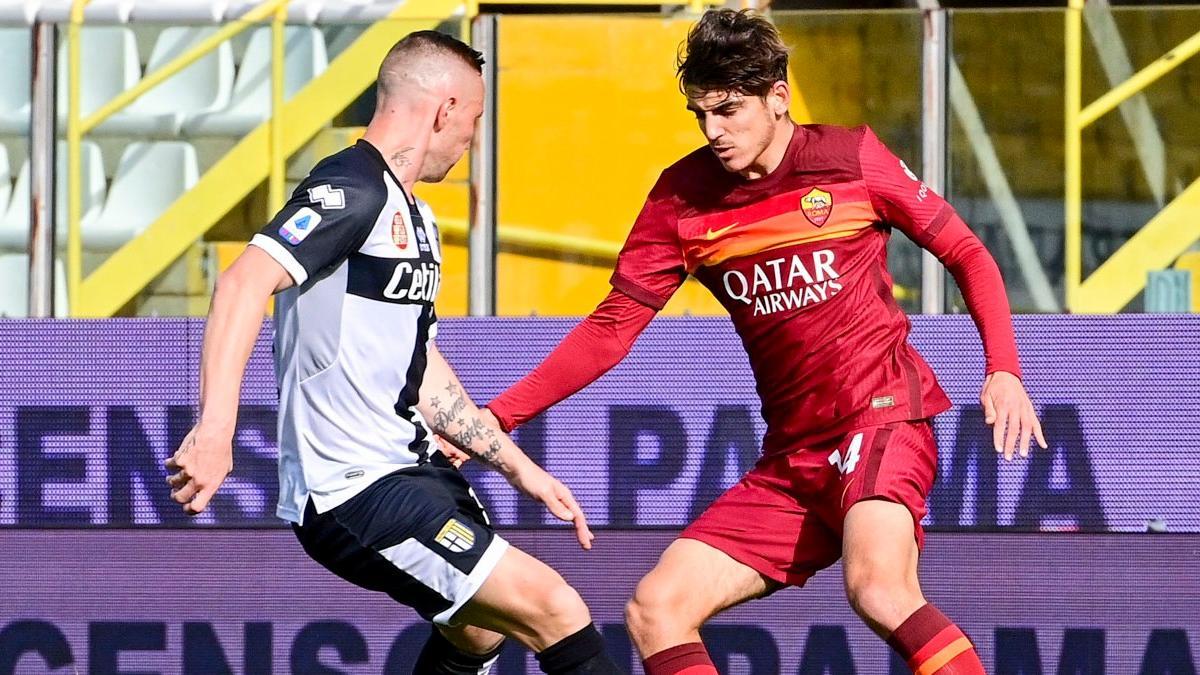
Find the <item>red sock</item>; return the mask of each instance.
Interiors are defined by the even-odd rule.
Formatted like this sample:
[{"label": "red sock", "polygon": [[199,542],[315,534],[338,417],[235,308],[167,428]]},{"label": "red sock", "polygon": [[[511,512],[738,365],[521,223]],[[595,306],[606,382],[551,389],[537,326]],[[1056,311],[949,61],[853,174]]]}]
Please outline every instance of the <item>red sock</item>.
[{"label": "red sock", "polygon": [[972,643],[954,623],[931,604],[926,604],[911,615],[894,631],[887,641],[890,646],[907,661],[909,667],[915,675],[987,675]]},{"label": "red sock", "polygon": [[646,675],[719,675],[702,643],[697,642],[684,644],[666,649],[652,655],[643,661],[643,665]]}]

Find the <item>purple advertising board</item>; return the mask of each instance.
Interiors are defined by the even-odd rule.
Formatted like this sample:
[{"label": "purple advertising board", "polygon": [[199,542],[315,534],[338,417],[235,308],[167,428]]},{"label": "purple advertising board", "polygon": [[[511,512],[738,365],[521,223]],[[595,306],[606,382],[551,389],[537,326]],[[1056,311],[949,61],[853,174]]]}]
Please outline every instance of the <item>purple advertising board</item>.
[{"label": "purple advertising board", "polygon": [[[996,461],[977,400],[982,380],[982,355],[974,326],[966,316],[913,317],[912,341],[931,364],[956,406],[936,419],[941,462],[927,522],[930,530],[1141,532],[1155,519],[1172,532],[1200,531],[1200,317],[1164,315],[1087,316],[1017,316],[1015,321],[1027,386],[1043,421],[1051,449],[1012,465]],[[132,319],[95,321],[0,320],[0,527],[280,527],[275,517],[275,390],[267,329],[251,359],[243,392],[234,474],[205,516],[189,521],[168,500],[161,461],[171,454],[194,420],[202,320]],[[594,524],[612,528],[682,527],[755,461],[764,428],[746,358],[727,319],[680,318],[655,320],[624,362],[599,381],[517,432],[520,445],[572,487]],[[456,319],[443,321],[437,342],[476,399],[483,403],[535,366],[576,321],[565,319]],[[548,516],[510,490],[498,476],[469,467],[476,488],[501,524],[526,528],[550,523]]]},{"label": "purple advertising board", "polygon": [[[380,594],[358,590],[307,559],[290,532],[277,530],[6,530],[0,531],[0,673],[248,673],[407,673],[429,629],[414,613]],[[931,533],[921,565],[927,595],[970,634],[992,675],[1193,675],[1200,650],[1200,534],[1119,534]],[[784,590],[721,615],[703,634],[721,673],[744,675],[898,675],[909,671],[891,661],[887,647],[855,619],[845,600],[837,567],[819,573],[805,588]],[[568,531],[506,530],[503,536],[547,561],[580,591],[618,661],[641,673],[621,623],[623,603],[672,537],[672,530],[600,531],[592,552],[580,551]],[[493,672],[499,675],[540,672],[526,651],[508,649]]]}]

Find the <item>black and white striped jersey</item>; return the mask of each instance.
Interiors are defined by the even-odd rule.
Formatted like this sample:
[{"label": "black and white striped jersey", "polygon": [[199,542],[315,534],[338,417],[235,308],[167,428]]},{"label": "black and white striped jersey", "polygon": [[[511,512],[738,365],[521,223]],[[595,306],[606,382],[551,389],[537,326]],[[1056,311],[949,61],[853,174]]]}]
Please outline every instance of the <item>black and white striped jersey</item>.
[{"label": "black and white striped jersey", "polygon": [[266,252],[289,272],[296,285],[275,297],[275,367],[279,390],[279,517],[300,523],[309,497],[319,513],[336,507],[391,471],[425,462],[433,449],[431,432],[416,407],[426,364],[427,346],[437,333],[434,300],[440,284],[441,250],[436,224],[428,205],[407,195],[377,149],[364,140],[320,162],[299,186],[283,209],[250,243]]}]

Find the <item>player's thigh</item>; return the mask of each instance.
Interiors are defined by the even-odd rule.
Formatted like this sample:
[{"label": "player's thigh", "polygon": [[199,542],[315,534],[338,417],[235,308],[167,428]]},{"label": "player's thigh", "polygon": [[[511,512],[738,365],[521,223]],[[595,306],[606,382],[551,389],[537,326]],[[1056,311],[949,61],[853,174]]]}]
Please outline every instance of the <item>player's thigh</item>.
[{"label": "player's thigh", "polygon": [[904,505],[881,499],[859,501],[847,513],[844,523],[843,548],[843,565],[848,587],[872,583],[903,584],[917,585],[919,553],[912,514]]},{"label": "player's thigh", "polygon": [[919,551],[911,512],[902,504],[876,499],[856,503],[846,515],[843,548],[843,567],[847,596],[856,613],[879,635],[887,636],[926,602],[920,587],[918,576]]},{"label": "player's thigh", "polygon": [[658,623],[666,616],[696,628],[717,613],[746,601],[766,595],[780,587],[779,583],[768,579],[753,568],[736,560],[713,546],[695,539],[681,538],[673,542],[664,552],[656,566],[638,583],[629,610],[631,622]]},{"label": "player's thigh", "polygon": [[473,625],[512,637],[535,651],[540,651],[591,623],[590,613],[580,596],[557,572],[541,561],[510,545],[473,597],[454,617],[454,622]]}]

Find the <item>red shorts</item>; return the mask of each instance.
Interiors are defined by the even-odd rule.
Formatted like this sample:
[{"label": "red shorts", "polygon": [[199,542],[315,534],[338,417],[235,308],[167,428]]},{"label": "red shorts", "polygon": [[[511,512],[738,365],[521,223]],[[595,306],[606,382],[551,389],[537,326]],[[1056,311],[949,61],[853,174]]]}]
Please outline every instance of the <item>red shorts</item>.
[{"label": "red shorts", "polygon": [[918,546],[922,546],[924,535],[920,522],[926,513],[926,498],[933,485],[937,463],[936,443],[929,420],[898,422],[852,431],[845,436],[820,445],[764,457],[740,481],[724,493],[680,535],[706,543],[775,581],[800,587],[813,574],[841,558],[844,517],[852,505],[863,500],[882,499],[904,505],[913,515]]}]

